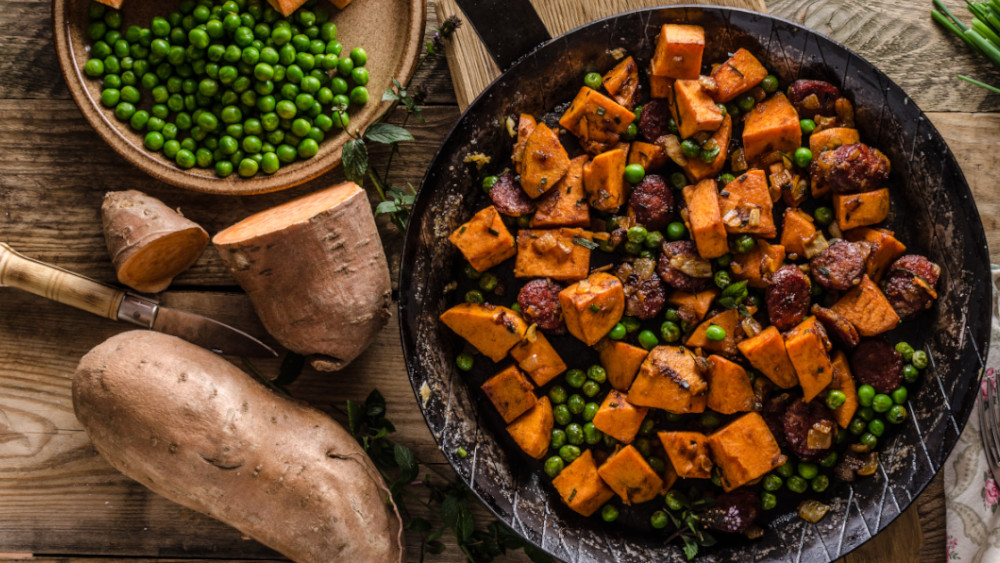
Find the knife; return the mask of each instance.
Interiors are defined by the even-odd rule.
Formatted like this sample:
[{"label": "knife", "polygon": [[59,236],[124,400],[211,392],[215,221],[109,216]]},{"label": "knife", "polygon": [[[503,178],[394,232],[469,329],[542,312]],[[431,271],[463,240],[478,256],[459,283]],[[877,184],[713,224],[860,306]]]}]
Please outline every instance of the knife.
[{"label": "knife", "polygon": [[173,335],[221,354],[250,357],[278,357],[277,352],[251,335],[215,320],[196,314],[159,305],[157,301],[126,292],[52,265],[23,256],[4,243],[0,243],[0,284],[13,287],[114,320],[126,321],[153,330]]}]

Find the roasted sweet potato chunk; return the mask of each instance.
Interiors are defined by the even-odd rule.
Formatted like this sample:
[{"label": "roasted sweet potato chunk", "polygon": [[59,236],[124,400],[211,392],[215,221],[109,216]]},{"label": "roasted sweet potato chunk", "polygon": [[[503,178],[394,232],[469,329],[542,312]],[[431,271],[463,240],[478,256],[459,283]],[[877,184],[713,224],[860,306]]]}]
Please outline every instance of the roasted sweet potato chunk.
[{"label": "roasted sweet potato chunk", "polygon": [[762,476],[786,462],[787,457],[782,454],[778,445],[762,416],[754,411],[744,415],[721,428],[708,437],[708,443],[712,459],[720,469],[723,489],[728,492]]},{"label": "roasted sweet potato chunk", "polygon": [[648,411],[647,407],[637,407],[628,402],[626,395],[612,388],[602,403],[592,421],[596,428],[622,442],[628,444],[633,441]]},{"label": "roasted sweet potato chunk", "polygon": [[831,362],[827,354],[828,349],[825,329],[819,324],[814,316],[809,316],[785,335],[785,346],[788,357],[795,369],[803,394],[803,400],[809,402],[831,383],[833,375],[833,370]]},{"label": "roasted sweet potato chunk", "polygon": [[696,413],[704,411],[707,401],[708,383],[703,379],[693,353],[684,347],[668,346],[657,346],[650,351],[628,393],[628,401],[634,405],[658,408],[675,413]]},{"label": "roasted sweet potato chunk", "polygon": [[844,233],[845,239],[852,242],[864,242],[868,243],[870,250],[866,263],[866,273],[876,283],[880,282],[890,265],[905,252],[906,246],[894,237],[894,233],[887,229],[861,227]]},{"label": "roasted sweet potato chunk", "polygon": [[559,125],[577,136],[585,151],[595,155],[613,148],[619,141],[635,117],[633,111],[592,89],[585,86],[581,89],[559,121]]},{"label": "roasted sweet potato chunk", "polygon": [[[744,335],[740,323],[741,318],[738,310],[733,309],[724,311],[702,322],[691,334],[685,342],[688,347],[695,348],[702,348],[708,351],[735,356],[737,352],[737,343]],[[719,326],[725,331],[726,335],[724,339],[719,341],[714,341],[707,338],[707,329],[713,325]]]},{"label": "roasted sweet potato chunk", "polygon": [[483,391],[493,404],[506,423],[510,423],[516,419],[522,414],[534,407],[537,402],[533,386],[516,366],[511,365],[487,380],[481,387]]},{"label": "roasted sweet potato chunk", "polygon": [[611,340],[606,338],[599,341],[595,346],[599,353],[602,366],[606,368],[608,380],[612,387],[625,393],[632,383],[641,365],[648,353],[645,349],[624,342]]},{"label": "roasted sweet potato chunk", "polygon": [[592,241],[592,233],[579,228],[560,228],[549,230],[519,230],[517,242],[518,249],[514,271],[515,276],[521,278],[533,278],[546,277],[561,281],[573,281],[585,278],[589,270],[591,249],[573,241],[578,238]]},{"label": "roasted sweet potato chunk", "polygon": [[749,286],[757,288],[766,288],[771,275],[780,268],[785,258],[785,246],[770,244],[763,240],[757,240],[755,247],[749,252],[741,254],[734,254],[730,270],[738,280],[747,280]]},{"label": "roasted sweet potato chunk", "polygon": [[570,160],[566,151],[561,144],[556,133],[543,123],[537,123],[528,140],[524,152],[521,167],[521,185],[527,195],[532,198],[537,198],[555,187],[569,169]]},{"label": "roasted sweet potato chunk", "polygon": [[873,191],[850,194],[833,194],[833,206],[837,222],[842,231],[875,224],[884,220],[888,217],[890,206],[889,191],[887,187]]},{"label": "roasted sweet potato chunk", "polygon": [[821,152],[828,150],[832,150],[844,145],[849,145],[859,143],[860,139],[857,129],[844,127],[833,127],[814,132],[810,135],[809,142],[809,147],[813,155],[817,155]]},{"label": "roasted sweet potato chunk", "polygon": [[606,91],[621,105],[627,108],[633,108],[636,104],[639,85],[639,77],[638,66],[632,56],[625,58],[603,76],[602,83]]},{"label": "roasted sweet potato chunk", "polygon": [[709,389],[707,404],[708,408],[723,414],[731,414],[753,410],[755,402],[754,392],[750,380],[742,366],[718,355],[712,355],[708,357],[709,368],[707,374]]},{"label": "roasted sweet potato chunk", "polygon": [[588,160],[588,156],[584,155],[571,159],[568,171],[555,187],[536,201],[537,209],[531,220],[531,228],[576,227],[588,227],[590,223],[590,214],[585,191],[583,185],[583,174],[584,166]]},{"label": "roasted sweet potato chunk", "polygon": [[737,346],[740,351],[753,366],[779,387],[787,389],[793,387],[798,384],[798,377],[787,353],[784,340],[775,326],[770,326],[755,336],[741,341]]},{"label": "roasted sweet potato chunk", "polygon": [[708,142],[713,143],[721,149],[718,154],[709,164],[698,158],[688,158],[683,168],[690,182],[696,182],[716,176],[724,167],[728,156],[728,149],[732,134],[732,117],[726,114],[720,127],[713,133]]},{"label": "roasted sweet potato chunk", "polygon": [[841,297],[831,308],[850,322],[862,337],[875,336],[892,329],[898,325],[900,320],[897,314],[882,292],[866,274],[861,283],[853,288]]},{"label": "roasted sweet potato chunk", "polygon": [[633,141],[631,144],[628,157],[628,164],[639,164],[643,167],[645,171],[650,172],[661,168],[667,164],[669,159],[662,147],[660,145],[638,141]]},{"label": "roasted sweet potato chunk", "polygon": [[553,485],[560,495],[564,503],[574,511],[586,517],[590,516],[615,495],[614,491],[601,479],[591,451],[588,449],[579,457],[566,467],[552,481]]},{"label": "roasted sweet potato chunk", "polygon": [[521,341],[527,330],[528,326],[518,313],[505,307],[487,304],[461,303],[442,313],[440,319],[445,325],[494,362],[498,362],[505,357],[510,349]]},{"label": "roasted sweet potato chunk", "polygon": [[813,219],[808,213],[796,208],[787,208],[784,213],[780,243],[784,247],[787,254],[802,258],[806,257],[806,247],[812,242],[819,232],[814,225]]},{"label": "roasted sweet potato chunk", "polygon": [[[686,139],[702,131],[714,132],[721,127],[723,120],[722,111],[716,103],[703,89],[700,81],[696,79],[679,79],[674,82],[673,89],[673,99],[670,106],[673,115],[676,121],[680,137]],[[720,152],[725,152],[727,147],[723,146]]]},{"label": "roasted sweet potato chunk", "polygon": [[728,184],[720,191],[719,206],[726,232],[733,234],[750,234],[767,238],[775,237],[777,233],[773,217],[771,200],[765,173],[759,169],[751,169]]},{"label": "roasted sweet potato chunk", "polygon": [[598,474],[604,481],[622,500],[625,505],[645,502],[653,499],[660,491],[663,485],[663,481],[653,470],[635,447],[628,445],[611,456],[598,470]]},{"label": "roasted sweet potato chunk", "polygon": [[623,145],[602,153],[583,166],[583,183],[590,205],[597,209],[605,211],[615,211],[625,202],[627,195],[625,190],[624,175],[627,158],[627,145]]},{"label": "roasted sweet potato chunk", "polygon": [[516,254],[517,250],[514,239],[504,224],[500,213],[492,205],[479,211],[466,223],[462,225],[451,234],[449,238],[450,242],[455,245],[474,269],[481,272],[488,270]]},{"label": "roasted sweet potato chunk", "polygon": [[700,73],[705,42],[704,28],[694,25],[664,24],[658,36],[650,70],[651,75],[683,79],[697,79]]},{"label": "roasted sweet potato chunk", "polygon": [[560,304],[562,308],[568,332],[589,346],[596,344],[621,318],[624,312],[625,302],[623,286],[618,278],[605,272],[595,272],[588,277],[568,287],[559,293]]},{"label": "roasted sweet potato chunk", "polygon": [[726,61],[717,67],[711,74],[716,83],[717,87],[714,98],[717,102],[726,103],[749,91],[762,82],[768,73],[765,67],[746,49],[740,48]]},{"label": "roasted sweet potato chunk", "polygon": [[692,186],[685,187],[682,191],[686,203],[691,232],[701,257],[707,259],[716,258],[728,252],[728,247],[726,230],[722,222],[719,206],[719,195],[715,179],[705,179]]},{"label": "roasted sweet potato chunk", "polygon": [[858,407],[858,400],[855,383],[852,376],[847,358],[843,351],[838,350],[832,358],[833,376],[829,389],[838,390],[844,393],[846,397],[845,403],[832,411],[839,426],[846,429],[850,423]]},{"label": "roasted sweet potato chunk", "polygon": [[700,323],[707,313],[712,303],[720,291],[715,288],[696,293],[692,293],[675,289],[666,299],[666,303],[676,306],[679,316],[691,323]]},{"label": "roasted sweet potato chunk", "polygon": [[517,129],[517,140],[512,151],[512,159],[519,174],[522,170],[521,165],[524,153],[528,140],[537,124],[537,122],[531,114],[520,114]]},{"label": "roasted sweet potato chunk", "polygon": [[543,386],[567,369],[566,365],[541,331],[533,330],[529,328],[524,339],[510,350],[510,355],[516,361],[521,369],[528,373],[537,386]]},{"label": "roasted sweet potato chunk", "polygon": [[648,76],[650,87],[650,96],[654,99],[668,99],[672,97],[672,87],[675,79],[669,77],[653,75],[652,74]]},{"label": "roasted sweet potato chunk", "polygon": [[539,459],[547,453],[554,423],[554,419],[551,406],[548,397],[542,397],[531,409],[523,414],[512,423],[507,426],[507,431],[524,452],[535,459]]},{"label": "roasted sweet potato chunk", "polygon": [[678,477],[685,478],[695,478],[706,479],[711,478],[711,471],[714,465],[711,459],[708,447],[708,437],[700,432],[686,432],[680,431],[676,432],[660,431],[658,436],[669,459]]},{"label": "roasted sweet potato chunk", "polygon": [[783,93],[777,93],[752,108],[746,115],[743,137],[745,159],[748,163],[752,163],[759,157],[776,151],[780,151],[791,154],[801,146],[801,129],[797,112]]}]

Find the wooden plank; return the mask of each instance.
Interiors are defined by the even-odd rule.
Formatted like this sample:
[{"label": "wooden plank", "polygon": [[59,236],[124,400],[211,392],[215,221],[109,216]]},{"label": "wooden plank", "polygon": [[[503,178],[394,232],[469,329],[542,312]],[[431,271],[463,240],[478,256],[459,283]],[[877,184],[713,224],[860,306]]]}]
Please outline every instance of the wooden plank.
[{"label": "wooden plank", "polygon": [[[551,36],[556,36],[590,21],[622,12],[647,7],[676,4],[710,4],[744,8],[762,12],[766,11],[764,0],[719,0],[715,1],[653,0],[615,0],[593,1],[565,0],[531,0]],[[499,75],[500,71],[471,25],[466,24],[458,29],[446,47],[447,58],[459,107],[463,109]],[[435,0],[438,21],[442,21],[451,16],[464,17],[454,0]]]}]

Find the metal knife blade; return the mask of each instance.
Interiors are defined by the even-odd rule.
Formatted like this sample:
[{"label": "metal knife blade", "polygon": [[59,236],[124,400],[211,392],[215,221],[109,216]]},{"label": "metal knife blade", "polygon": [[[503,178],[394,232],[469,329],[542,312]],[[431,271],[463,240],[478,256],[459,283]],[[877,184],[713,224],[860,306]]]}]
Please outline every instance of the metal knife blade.
[{"label": "metal knife blade", "polygon": [[0,284],[13,287],[114,320],[123,320],[148,328],[176,336],[222,354],[252,357],[277,357],[277,352],[249,334],[209,318],[196,314],[161,306],[156,301],[126,292],[52,265],[22,255],[5,244],[0,242]]}]

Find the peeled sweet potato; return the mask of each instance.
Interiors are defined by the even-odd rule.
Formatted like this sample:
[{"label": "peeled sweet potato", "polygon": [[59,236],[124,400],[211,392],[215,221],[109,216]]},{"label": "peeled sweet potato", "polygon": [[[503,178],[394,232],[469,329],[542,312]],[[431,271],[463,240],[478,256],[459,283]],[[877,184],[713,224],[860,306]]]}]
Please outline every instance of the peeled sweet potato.
[{"label": "peeled sweet potato", "polygon": [[540,459],[548,449],[554,422],[553,412],[548,396],[540,398],[533,407],[507,426],[507,431],[524,452],[533,458]]},{"label": "peeled sweet potato", "polygon": [[784,340],[776,327],[770,326],[755,336],[742,341],[737,346],[741,352],[754,367],[759,370],[773,382],[780,387],[785,389],[793,387],[798,383],[798,377],[787,353]]},{"label": "peeled sweet potato", "polygon": [[532,198],[537,198],[553,188],[559,182],[569,169],[570,160],[566,151],[559,141],[557,133],[542,123],[538,123],[529,137],[523,154],[521,170],[521,185],[527,195]]},{"label": "peeled sweet potato", "polygon": [[665,24],[658,35],[655,50],[651,64],[650,75],[687,79],[697,79],[700,73],[702,58],[705,46],[705,35],[703,27],[694,25],[672,24]]},{"label": "peeled sweet potato", "polygon": [[113,336],[87,353],[81,360],[73,380],[72,394],[74,411],[97,451],[116,469],[168,499],[222,521],[300,563],[339,561],[403,561],[402,525],[383,479],[354,438],[324,413],[273,393],[218,355],[177,338],[152,331],[130,331]]},{"label": "peeled sweet potato", "polygon": [[482,353],[495,362],[500,362],[513,347],[519,343],[527,332],[528,326],[518,313],[505,307],[488,304],[462,303],[449,309],[440,315],[440,320],[453,331]]},{"label": "peeled sweet potato", "polygon": [[796,371],[803,394],[803,400],[809,402],[831,383],[833,375],[833,369],[828,353],[828,342],[825,331],[813,315],[804,320],[785,335],[785,347],[789,358]]},{"label": "peeled sweet potato", "polygon": [[608,380],[612,387],[623,392],[629,388],[647,354],[645,349],[619,341],[610,340],[605,338],[599,341],[595,346],[600,356],[601,364],[606,368]]},{"label": "peeled sweet potato", "polygon": [[866,273],[876,283],[880,282],[890,265],[905,252],[906,246],[894,237],[894,233],[891,230],[861,227],[844,233],[844,239],[853,242],[866,242],[871,250],[866,261]]},{"label": "peeled sweet potato", "polygon": [[524,339],[510,350],[511,357],[518,362],[519,367],[527,373],[537,385],[542,386],[566,370],[566,365],[541,331],[529,328]]},{"label": "peeled sweet potato", "polygon": [[725,103],[750,90],[759,84],[768,74],[766,68],[746,49],[740,48],[726,61],[715,68],[711,74],[716,83],[717,89],[713,97],[717,102]]},{"label": "peeled sweet potato", "polygon": [[592,233],[579,228],[564,228],[557,229],[525,230],[519,231],[517,239],[517,252],[514,270],[515,277],[528,278],[546,277],[561,281],[573,281],[585,278],[589,269],[591,249],[574,241],[578,239],[592,240]]},{"label": "peeled sweet potato", "polygon": [[[677,124],[680,137],[686,139],[701,131],[715,132],[723,123],[723,113],[716,103],[702,88],[701,82],[696,79],[678,79],[673,86],[673,99],[670,107]],[[727,147],[723,146],[720,152],[724,152]]]},{"label": "peeled sweet potato", "polygon": [[861,283],[853,288],[841,297],[831,308],[850,322],[862,337],[871,337],[895,328],[900,322],[899,317],[880,289],[866,274]]},{"label": "peeled sweet potato", "polygon": [[764,475],[787,461],[787,456],[783,455],[774,437],[760,413],[752,412],[744,415],[716,431],[707,440],[712,459],[720,469],[723,489],[728,492]]},{"label": "peeled sweet potato", "polygon": [[588,160],[588,156],[584,155],[572,159],[567,172],[554,188],[536,201],[537,210],[531,219],[531,228],[574,227],[588,227],[590,223],[590,214],[585,191],[583,185],[583,174],[584,166]]},{"label": "peeled sweet potato", "polygon": [[623,286],[618,278],[605,272],[595,272],[585,279],[566,288],[559,293],[559,299],[565,319],[568,332],[589,346],[596,344],[621,318],[624,312],[625,302]]},{"label": "peeled sweet potato", "polygon": [[506,423],[510,423],[535,406],[537,402],[533,386],[516,366],[511,365],[498,373],[485,382],[481,387],[483,391],[493,404]]},{"label": "peeled sweet potato", "polygon": [[491,205],[479,211],[467,222],[456,229],[449,237],[449,241],[456,246],[473,268],[478,271],[483,272],[499,264],[517,253],[517,248],[513,237],[502,221],[502,216],[495,207]]},{"label": "peeled sweet potato", "polygon": [[627,444],[632,442],[640,427],[648,411],[646,407],[637,407],[628,402],[626,395],[616,390],[612,389],[602,403],[593,419],[593,423],[596,428],[622,442]]},{"label": "peeled sweet potato", "polygon": [[559,125],[577,136],[585,151],[594,155],[613,149],[634,119],[634,112],[593,89],[583,86],[567,110],[559,119]]},{"label": "peeled sweet potato", "polygon": [[712,135],[707,143],[713,143],[721,150],[711,162],[707,163],[699,158],[688,158],[683,168],[690,182],[697,182],[712,177],[719,173],[725,165],[732,133],[732,117],[727,113],[719,127]]},{"label": "peeled sweet potato", "polygon": [[612,95],[616,102],[625,107],[633,108],[638,98],[639,80],[638,66],[630,55],[623,60],[602,77],[602,83],[607,92]]},{"label": "peeled sweet potato", "polygon": [[626,165],[628,146],[622,145],[602,153],[583,166],[583,184],[589,200],[590,205],[597,209],[605,211],[613,211],[619,208],[625,201],[628,195],[626,191],[623,176]]},{"label": "peeled sweet potato", "polygon": [[662,489],[663,481],[653,470],[635,447],[628,445],[610,457],[598,470],[598,474],[609,487],[619,495],[625,505],[629,505],[633,503],[642,503],[653,499]]},{"label": "peeled sweet potato", "polygon": [[875,224],[885,220],[888,216],[890,208],[889,188],[883,188],[867,192],[852,194],[833,194],[833,205],[837,223],[842,231]]},{"label": "peeled sweet potato", "polygon": [[552,481],[554,486],[567,506],[583,516],[590,516],[615,495],[614,491],[600,478],[591,450],[587,449],[575,460],[563,469]]},{"label": "peeled sweet potato", "polygon": [[676,413],[699,413],[705,411],[708,389],[707,382],[703,379],[694,355],[689,349],[677,346],[656,346],[650,351],[628,393],[628,401],[633,405],[657,408]]},{"label": "peeled sweet potato", "polygon": [[801,129],[797,112],[783,93],[777,93],[765,101],[754,106],[746,115],[743,136],[744,149],[747,162],[752,162],[759,157],[776,151],[780,151],[791,154],[801,146]]},{"label": "peeled sweet potato", "polygon": [[698,478],[707,479],[711,477],[711,470],[713,466],[709,453],[706,436],[699,432],[677,431],[660,431],[658,436],[669,459],[677,475],[683,478]]},{"label": "peeled sweet potato", "polygon": [[683,187],[682,193],[686,204],[691,233],[701,257],[707,259],[718,258],[729,251],[725,226],[722,221],[719,202],[719,193],[714,179],[705,179],[692,186]]}]

